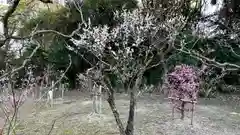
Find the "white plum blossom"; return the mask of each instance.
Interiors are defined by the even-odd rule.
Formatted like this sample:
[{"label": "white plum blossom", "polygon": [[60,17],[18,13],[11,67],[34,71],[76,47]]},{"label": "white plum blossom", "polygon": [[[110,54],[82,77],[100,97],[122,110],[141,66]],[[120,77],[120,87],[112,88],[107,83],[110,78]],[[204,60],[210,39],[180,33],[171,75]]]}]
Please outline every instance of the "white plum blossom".
[{"label": "white plum blossom", "polygon": [[[118,73],[120,78],[125,81],[134,76],[141,68],[144,64],[140,59],[136,59],[135,56],[140,57],[141,54],[145,54],[142,52],[147,52],[147,49],[155,47],[148,47],[143,44],[146,39],[150,39],[155,36],[158,30],[159,25],[154,16],[144,13],[141,10],[137,9],[132,11],[114,12],[114,18],[118,23],[112,27],[106,25],[102,26],[92,26],[89,22],[87,28],[83,28],[78,34],[79,38],[77,39],[71,39],[72,41],[79,49],[83,47],[92,53],[102,61],[105,54],[111,55],[107,57],[115,60],[111,66],[111,70]],[[140,49],[140,52],[137,54],[133,48]]]},{"label": "white plum blossom", "polygon": [[105,47],[106,47],[107,43],[112,42],[113,42],[115,46],[123,46],[123,49],[118,50],[118,52],[114,52],[111,47],[108,47],[109,50],[111,50],[113,56],[116,56],[115,59],[119,59],[118,58],[117,56],[122,55],[126,57],[132,56],[133,50],[129,50],[131,49],[127,46],[130,41],[129,42],[129,38],[130,36],[133,41],[132,45],[138,47],[145,39],[147,37],[157,31],[154,17],[150,15],[141,15],[143,14],[139,10],[135,10],[131,12],[127,11],[122,12],[124,13],[116,12],[115,11],[114,17],[115,19],[120,20],[120,22],[117,26],[110,29],[107,25],[101,26],[97,26],[93,27],[89,26],[88,28],[83,28],[83,31],[80,33],[78,35],[80,39],[71,39],[72,42],[80,48],[82,47],[86,48],[99,57],[103,56]]}]

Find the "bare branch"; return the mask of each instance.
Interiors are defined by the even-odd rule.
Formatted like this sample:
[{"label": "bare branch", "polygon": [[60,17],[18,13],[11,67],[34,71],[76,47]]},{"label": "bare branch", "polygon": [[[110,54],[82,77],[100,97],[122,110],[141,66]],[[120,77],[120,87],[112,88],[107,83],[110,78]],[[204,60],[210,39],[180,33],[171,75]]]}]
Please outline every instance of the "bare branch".
[{"label": "bare branch", "polygon": [[49,131],[47,135],[50,135],[53,129],[55,124],[58,119],[54,119],[56,120],[53,120],[53,122]]},{"label": "bare branch", "polygon": [[0,75],[0,79],[1,79],[16,72],[20,70],[25,67],[25,66],[31,59],[35,54],[40,47],[41,45],[38,43],[36,47],[30,55],[29,57],[24,60],[22,65],[19,67],[14,69],[9,72],[6,73],[1,76]]},{"label": "bare branch", "polygon": [[214,59],[211,59],[200,54],[194,51],[187,50],[185,49],[186,50],[182,49],[176,49],[179,51],[189,55],[192,57],[193,57],[203,62],[204,64],[205,62],[205,61],[209,63],[209,64],[214,66],[220,68],[227,70],[236,70],[240,69],[240,65],[230,63],[226,62],[222,63],[218,62]]},{"label": "bare branch", "polygon": [[22,37],[18,36],[10,36],[9,38],[17,40],[21,40],[31,38],[38,35],[42,34],[51,33],[62,36],[63,37],[68,38],[72,38],[81,28],[81,24],[79,24],[77,29],[72,32],[71,34],[67,35],[57,31],[53,30],[39,30],[31,34],[32,35]]}]

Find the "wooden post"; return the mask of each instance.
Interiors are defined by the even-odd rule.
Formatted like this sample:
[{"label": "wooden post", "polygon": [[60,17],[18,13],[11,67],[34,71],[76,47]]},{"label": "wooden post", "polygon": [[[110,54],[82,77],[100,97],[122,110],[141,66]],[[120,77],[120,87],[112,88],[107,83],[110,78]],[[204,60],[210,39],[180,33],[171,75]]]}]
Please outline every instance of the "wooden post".
[{"label": "wooden post", "polygon": [[181,113],[181,119],[183,120],[185,116],[184,112],[185,110],[185,102],[183,101],[181,101],[181,109],[180,107],[181,111],[180,109]]},{"label": "wooden post", "polygon": [[31,95],[32,97],[31,98],[35,99],[34,90],[34,84],[31,84],[30,88],[28,89],[31,91]]},{"label": "wooden post", "polygon": [[60,88],[62,93],[62,99],[64,99],[64,94],[65,88],[64,84],[60,84]]},{"label": "wooden post", "polygon": [[53,88],[52,87],[54,86],[54,81],[52,81],[52,83],[51,88],[53,89],[49,90],[48,93],[48,98],[47,99],[49,104],[50,101],[50,106],[53,106],[53,100],[54,88]]},{"label": "wooden post", "polygon": [[41,84],[39,87],[39,98],[43,98],[42,97],[43,86]]},{"label": "wooden post", "polygon": [[93,104],[93,112],[99,114],[103,113],[102,112],[102,96],[101,98],[102,94],[101,95],[102,91],[102,87],[101,84],[98,88],[97,86],[96,83],[93,87],[93,91],[92,96],[93,94],[92,98]]},{"label": "wooden post", "polygon": [[12,89],[12,86],[10,82],[8,82],[8,85],[6,93],[8,96],[10,90],[11,93]]},{"label": "wooden post", "polygon": [[195,105],[196,104],[192,102],[192,107],[191,112],[192,110],[191,115],[191,125],[193,125],[193,117]]},{"label": "wooden post", "polygon": [[174,120],[174,115],[175,103],[173,99],[171,100],[172,102],[172,120]]},{"label": "wooden post", "polygon": [[98,113],[97,106],[97,102],[96,104],[97,100],[97,94],[96,85],[94,84],[92,92],[93,96],[92,95],[93,100],[92,98],[93,102],[93,111],[94,113]]},{"label": "wooden post", "polygon": [[98,94],[98,111],[100,115],[102,112],[102,87],[100,84]]},{"label": "wooden post", "polygon": [[34,99],[38,99],[40,96],[41,91],[40,87],[36,82],[34,87],[33,85],[33,91],[32,91]]},{"label": "wooden post", "polygon": [[50,106],[53,106],[53,90],[49,90],[48,93],[48,99],[47,97],[48,103],[50,103]]},{"label": "wooden post", "polygon": [[175,107],[176,107],[174,103],[176,102],[174,101],[180,101],[181,102],[180,106],[181,105],[178,109],[180,110],[181,114],[181,119],[183,120],[185,116],[184,112],[185,110],[185,104],[187,103],[191,103],[192,104],[191,113],[191,125],[193,125],[193,117],[195,106],[195,104],[198,102],[194,101],[191,101],[177,98],[173,97],[168,97],[168,99],[170,99],[172,103],[172,120],[174,117],[174,111]]}]

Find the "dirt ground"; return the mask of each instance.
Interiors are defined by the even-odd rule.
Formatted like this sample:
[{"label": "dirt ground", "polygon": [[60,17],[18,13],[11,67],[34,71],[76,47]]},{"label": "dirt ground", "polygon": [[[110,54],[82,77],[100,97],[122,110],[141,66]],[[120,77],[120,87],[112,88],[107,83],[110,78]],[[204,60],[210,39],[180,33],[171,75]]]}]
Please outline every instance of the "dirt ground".
[{"label": "dirt ground", "polygon": [[[146,95],[139,97],[137,103],[135,127],[135,135],[240,135],[240,101],[238,96],[220,97],[216,99],[200,99],[199,103],[196,108],[194,116],[194,125],[190,126],[190,118],[186,118],[182,122],[179,115],[175,115],[176,117],[173,121],[171,118],[171,107],[167,100],[163,96],[146,94]],[[119,135],[118,130],[114,118],[106,101],[103,104],[103,111],[102,115],[91,114],[92,110],[91,101],[88,95],[76,92],[72,93],[71,92],[65,97],[64,101],[60,99],[56,99],[54,102],[54,106],[50,107],[44,104],[30,107],[30,103],[26,103],[21,109],[20,118],[21,119],[17,128],[17,135],[46,135],[50,134],[55,135]],[[122,120],[126,123],[128,112],[128,107],[129,101],[126,95],[116,95],[116,103]]]}]

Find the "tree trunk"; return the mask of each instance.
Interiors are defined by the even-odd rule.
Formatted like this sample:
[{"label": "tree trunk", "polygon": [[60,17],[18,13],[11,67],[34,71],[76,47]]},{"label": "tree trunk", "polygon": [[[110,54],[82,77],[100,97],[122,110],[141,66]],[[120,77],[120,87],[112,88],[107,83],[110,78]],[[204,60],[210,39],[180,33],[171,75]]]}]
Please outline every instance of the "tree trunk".
[{"label": "tree trunk", "polygon": [[110,81],[105,75],[104,80],[104,81],[107,86],[108,90],[107,94],[108,92],[108,98],[107,100],[111,109],[115,119],[118,127],[119,129],[120,135],[126,135],[125,132],[123,124],[120,118],[119,112],[117,110],[115,102],[114,94],[114,90],[111,85]]},{"label": "tree trunk", "polygon": [[6,64],[5,60],[6,56],[6,52],[2,49],[0,47],[0,70],[6,69],[5,68]]},{"label": "tree trunk", "polygon": [[107,100],[114,116],[119,129],[120,135],[126,135],[124,129],[124,127],[121,120],[120,121],[120,117],[115,104],[114,96],[113,95],[109,95],[108,99]]},{"label": "tree trunk", "polygon": [[129,110],[129,114],[127,124],[126,129],[125,131],[126,135],[133,135],[134,131],[134,121],[135,107],[136,104],[135,91],[133,88],[130,93],[130,101]]},{"label": "tree trunk", "polygon": [[136,101],[135,90],[136,92],[137,88],[138,90],[142,80],[143,70],[142,72],[140,71],[137,75],[137,77],[134,84],[134,87],[129,90],[131,90],[130,93],[130,98],[129,113],[127,124],[126,129],[125,131],[126,135],[133,135],[134,133],[134,121]]}]

